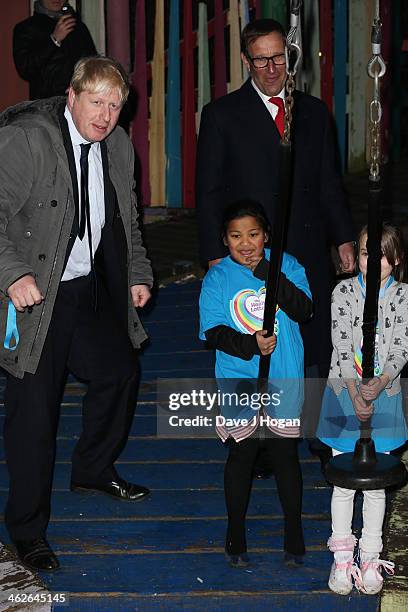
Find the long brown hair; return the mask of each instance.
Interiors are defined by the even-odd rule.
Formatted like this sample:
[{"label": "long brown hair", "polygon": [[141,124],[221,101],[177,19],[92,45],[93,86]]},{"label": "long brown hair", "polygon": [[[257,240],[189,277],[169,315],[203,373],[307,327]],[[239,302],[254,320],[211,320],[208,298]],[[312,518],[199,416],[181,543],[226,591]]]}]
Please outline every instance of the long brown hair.
[{"label": "long brown hair", "polygon": [[[386,259],[393,269],[392,273],[395,279],[400,282],[404,281],[406,269],[404,242],[400,229],[388,223],[383,223],[382,229],[381,250]],[[358,255],[362,238],[367,234],[367,224],[360,231],[356,245],[357,249],[356,266],[358,266]]]}]

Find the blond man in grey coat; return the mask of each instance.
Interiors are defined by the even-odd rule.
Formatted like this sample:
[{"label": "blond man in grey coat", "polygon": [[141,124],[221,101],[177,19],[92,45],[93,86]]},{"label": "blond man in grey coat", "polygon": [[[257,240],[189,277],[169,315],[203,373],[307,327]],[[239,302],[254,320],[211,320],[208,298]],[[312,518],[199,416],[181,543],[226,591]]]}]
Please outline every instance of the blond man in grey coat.
[{"label": "blond man in grey coat", "polygon": [[[5,397],[6,415],[4,434],[10,485],[5,515],[6,526],[21,560],[34,569],[53,570],[60,565],[45,538],[50,514],[50,501],[60,398],[67,370],[88,384],[83,404],[83,429],[72,456],[71,490],[98,491],[126,501],[142,500],[149,492],[147,488],[127,482],[116,473],[114,463],[126,444],[135,406],[139,371],[136,350],[146,337],[135,308],[144,306],[150,297],[152,274],[138,227],[133,175],[134,155],[129,138],[117,124],[120,112],[128,94],[127,78],[119,64],[108,58],[97,57],[80,60],[76,66],[67,98],[54,98],[16,105],[0,115],[0,251],[1,329],[15,332],[0,347],[0,364],[8,373]],[[15,312],[17,330],[12,329]]]}]

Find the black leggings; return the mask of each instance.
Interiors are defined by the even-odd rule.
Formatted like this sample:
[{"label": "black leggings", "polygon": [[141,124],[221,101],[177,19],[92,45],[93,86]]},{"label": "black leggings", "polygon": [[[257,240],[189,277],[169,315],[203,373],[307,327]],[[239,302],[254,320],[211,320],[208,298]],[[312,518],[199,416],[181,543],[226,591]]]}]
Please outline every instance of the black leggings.
[{"label": "black leggings", "polygon": [[226,538],[226,551],[230,554],[241,554],[247,551],[246,538],[245,519],[251,490],[253,469],[258,454],[261,449],[274,472],[279,498],[282,506],[284,517],[284,551],[301,556],[305,551],[301,519],[302,493],[302,476],[298,458],[296,439],[272,438],[262,439],[251,437],[237,443],[232,438],[228,439],[229,455],[225,466],[224,477],[224,487],[228,518],[228,526]]}]

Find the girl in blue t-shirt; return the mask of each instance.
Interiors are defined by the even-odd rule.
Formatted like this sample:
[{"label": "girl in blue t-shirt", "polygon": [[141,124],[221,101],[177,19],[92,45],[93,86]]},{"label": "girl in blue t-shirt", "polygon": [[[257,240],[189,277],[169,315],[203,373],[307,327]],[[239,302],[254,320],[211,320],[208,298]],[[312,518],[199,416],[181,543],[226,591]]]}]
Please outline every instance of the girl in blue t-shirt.
[{"label": "girl in blue t-shirt", "polygon": [[284,515],[284,537],[285,563],[290,566],[301,565],[305,551],[301,520],[302,480],[297,451],[297,439],[299,435],[299,418],[303,397],[303,346],[298,323],[311,317],[312,311],[310,293],[304,270],[294,257],[284,253],[279,284],[278,299],[274,335],[267,337],[267,331],[262,329],[269,253],[264,247],[268,240],[268,224],[262,207],[256,203],[245,201],[233,204],[225,210],[223,222],[223,239],[231,254],[212,266],[204,278],[200,298],[200,338],[206,340],[216,351],[215,372],[219,388],[229,392],[241,389],[252,399],[256,397],[258,371],[260,355],[271,355],[269,390],[272,384],[276,394],[270,393],[271,402],[241,407],[240,403],[232,407],[220,406],[221,414],[234,413],[239,418],[221,423],[217,428],[218,435],[228,446],[229,452],[225,467],[224,484],[228,521],[226,540],[226,554],[232,568],[248,566],[245,519],[252,484],[253,470],[258,453],[264,452],[273,470]]},{"label": "girl in blue t-shirt", "polygon": [[[334,455],[344,452],[352,452],[360,435],[360,422],[367,421],[371,416],[372,435],[378,452],[388,452],[404,444],[407,438],[407,428],[403,413],[400,374],[408,359],[408,285],[399,281],[403,278],[404,251],[399,233],[395,227],[384,223],[381,243],[382,255],[379,299],[375,349],[374,377],[365,385],[361,384],[362,372],[362,327],[365,297],[367,264],[367,228],[363,228],[358,241],[358,259],[359,275],[351,279],[342,281],[335,287],[332,297],[332,330],[333,352],[328,382],[323,399],[318,435],[327,444],[332,447]],[[332,534],[328,541],[328,545],[334,556],[328,585],[334,592],[345,595],[351,592],[354,583],[359,590],[369,594],[380,592],[383,583],[382,568],[389,573],[393,573],[394,563],[379,559],[382,548],[382,528],[386,507],[384,490],[364,490],[363,527],[359,545],[360,568],[354,562],[354,551],[356,540],[352,533],[352,521],[355,491],[334,486],[331,505],[332,515]]]}]

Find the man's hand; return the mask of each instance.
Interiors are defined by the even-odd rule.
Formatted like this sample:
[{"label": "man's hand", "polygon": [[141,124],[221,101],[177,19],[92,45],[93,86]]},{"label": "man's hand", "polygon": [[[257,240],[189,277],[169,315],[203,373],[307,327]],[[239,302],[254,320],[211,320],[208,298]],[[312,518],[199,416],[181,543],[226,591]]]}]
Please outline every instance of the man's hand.
[{"label": "man's hand", "polygon": [[147,285],[134,285],[130,287],[131,294],[134,307],[143,307],[148,301],[151,297],[151,293]]},{"label": "man's hand", "polygon": [[272,353],[275,349],[277,343],[277,339],[275,334],[267,338],[264,336],[268,333],[267,330],[260,330],[256,332],[256,338],[258,346],[262,355],[268,355]]},{"label": "man's hand", "polygon": [[338,253],[341,261],[342,267],[343,272],[347,273],[351,273],[354,271],[355,261],[354,242],[347,242],[349,243],[344,243],[338,246]]},{"label": "man's hand", "polygon": [[36,304],[40,304],[44,299],[37,285],[33,276],[29,275],[25,275],[9,286],[7,292],[15,307],[20,312],[24,312],[25,307],[30,307]]},{"label": "man's hand", "polygon": [[373,404],[367,405],[363,397],[358,393],[352,397],[352,401],[357,418],[361,421],[366,421],[372,416],[374,408]]},{"label": "man's hand", "polygon": [[222,258],[217,258],[219,259],[214,259],[209,261],[208,263],[208,267],[210,268],[215,265],[216,265],[222,261]]},{"label": "man's hand", "polygon": [[71,15],[61,16],[58,21],[56,26],[52,34],[53,38],[60,43],[65,39],[70,32],[72,32],[76,25],[76,19]]},{"label": "man's hand", "polygon": [[361,396],[366,400],[371,402],[375,400],[387,385],[389,381],[389,377],[386,375],[382,375],[379,377],[375,377],[369,380],[366,384],[362,384],[360,390]]}]

